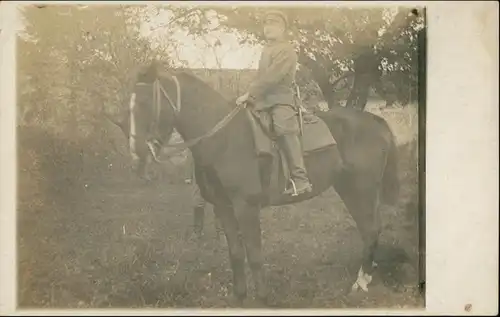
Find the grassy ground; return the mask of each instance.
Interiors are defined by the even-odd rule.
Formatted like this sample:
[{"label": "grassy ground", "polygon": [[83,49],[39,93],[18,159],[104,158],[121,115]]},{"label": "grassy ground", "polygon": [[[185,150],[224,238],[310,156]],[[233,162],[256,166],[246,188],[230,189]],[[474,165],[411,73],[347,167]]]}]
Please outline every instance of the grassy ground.
[{"label": "grassy ground", "polygon": [[[18,299],[21,307],[73,308],[82,307],[102,308],[107,307],[229,307],[231,303],[227,295],[231,293],[231,277],[225,240],[216,241],[211,206],[207,209],[204,241],[200,242],[190,239],[192,216],[189,185],[183,184],[178,174],[169,167],[171,179],[155,182],[147,186],[136,181],[113,161],[93,173],[81,171],[77,183],[57,182],[49,189],[34,169],[20,172],[20,198],[18,220]],[[270,306],[278,308],[407,307],[422,307],[423,301],[417,290],[417,242],[418,234],[416,210],[406,208],[415,187],[407,168],[408,158],[403,156],[401,168],[404,185],[400,207],[384,207],[382,211],[384,228],[377,258],[379,268],[369,293],[348,293],[360,263],[362,244],[355,225],[335,192],[330,191],[315,199],[295,205],[262,210],[262,220],[264,251],[270,289]],[[398,137],[399,144],[409,144],[413,134],[408,112],[394,111],[384,113]],[[25,155],[21,165],[33,165],[33,158]],[[406,153],[408,145],[401,150]]]}]

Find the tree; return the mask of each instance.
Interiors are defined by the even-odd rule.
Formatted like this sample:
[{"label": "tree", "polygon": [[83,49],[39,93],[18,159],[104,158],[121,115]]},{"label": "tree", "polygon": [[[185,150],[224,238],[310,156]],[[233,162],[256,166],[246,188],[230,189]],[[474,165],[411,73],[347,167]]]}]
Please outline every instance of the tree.
[{"label": "tree", "polygon": [[42,8],[34,6],[25,6],[22,11],[26,28],[19,38],[18,46],[19,88],[19,125],[37,125],[66,136],[83,137],[100,131],[103,126],[102,120],[106,117],[117,122],[122,119],[126,110],[125,105],[130,95],[134,71],[137,66],[147,62],[156,56],[170,63],[168,47],[162,46],[152,48],[148,39],[141,35],[140,29],[145,7],[131,6],[111,6],[49,5]]},{"label": "tree", "polygon": [[[353,8],[341,7],[337,8],[323,7],[284,7],[279,9],[285,12],[289,18],[291,37],[296,45],[300,63],[310,69],[326,100],[331,104],[335,103],[335,93],[332,89],[331,82],[347,71],[354,71],[356,77],[361,73],[354,70],[354,65],[363,61],[359,58],[364,52],[365,59],[375,59],[375,69],[380,68],[379,74],[374,74],[376,78],[403,84],[398,94],[399,100],[407,98],[409,87],[414,87],[417,79],[416,46],[416,32],[423,26],[421,15],[411,8]],[[181,18],[176,21],[177,25],[186,29],[190,34],[201,35],[215,28],[237,33],[241,39],[241,43],[259,43],[263,41],[261,34],[261,18],[265,10],[271,8],[243,6],[237,7],[211,7],[203,6],[179,9],[178,13],[190,11],[190,18]],[[366,47],[377,47],[377,53],[366,54]],[[364,90],[369,89],[365,84]]]}]

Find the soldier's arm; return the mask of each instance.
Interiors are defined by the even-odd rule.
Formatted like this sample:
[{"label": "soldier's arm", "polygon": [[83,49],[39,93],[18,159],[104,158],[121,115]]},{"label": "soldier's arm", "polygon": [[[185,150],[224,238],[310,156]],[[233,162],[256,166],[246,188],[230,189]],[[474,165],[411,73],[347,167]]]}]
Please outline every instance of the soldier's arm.
[{"label": "soldier's arm", "polygon": [[249,86],[249,98],[252,100],[258,99],[264,95],[270,89],[281,81],[287,73],[295,71],[297,60],[296,52],[291,48],[283,48],[277,53],[270,66]]}]

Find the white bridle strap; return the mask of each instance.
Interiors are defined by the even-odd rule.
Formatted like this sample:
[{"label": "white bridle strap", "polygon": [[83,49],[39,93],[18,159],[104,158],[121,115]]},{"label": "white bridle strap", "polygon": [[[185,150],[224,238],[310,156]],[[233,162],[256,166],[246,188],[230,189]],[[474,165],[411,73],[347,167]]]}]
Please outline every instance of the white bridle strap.
[{"label": "white bridle strap", "polygon": [[[160,122],[161,102],[161,95],[162,93],[165,97],[177,116],[181,110],[181,86],[176,76],[171,76],[174,81],[176,85],[176,89],[177,97],[176,103],[175,104],[170,96],[161,84],[160,80],[156,79],[153,83],[153,103],[154,119],[152,123],[152,128],[157,131],[153,132],[157,133],[158,127]],[[138,86],[145,86],[151,84],[139,82],[135,84]],[[132,112],[132,107],[130,109]],[[135,92],[133,95],[135,96]]]},{"label": "white bridle strap", "polygon": [[160,90],[168,100],[171,107],[172,107],[176,114],[180,113],[181,109],[181,86],[176,76],[171,76],[174,81],[176,85],[176,89],[177,99],[175,105],[172,100],[161,84],[158,78],[154,84],[158,87],[156,88]]},{"label": "white bridle strap", "polygon": [[[181,108],[181,87],[179,82],[176,76],[171,76],[174,81],[176,85],[177,99],[175,105],[172,100],[161,84],[159,80],[157,78],[153,84],[156,88],[157,90],[159,86],[159,88],[166,98],[168,99],[171,106],[175,111],[176,112],[180,112]],[[149,83],[139,82],[135,84],[138,86],[145,86],[150,85]]]}]

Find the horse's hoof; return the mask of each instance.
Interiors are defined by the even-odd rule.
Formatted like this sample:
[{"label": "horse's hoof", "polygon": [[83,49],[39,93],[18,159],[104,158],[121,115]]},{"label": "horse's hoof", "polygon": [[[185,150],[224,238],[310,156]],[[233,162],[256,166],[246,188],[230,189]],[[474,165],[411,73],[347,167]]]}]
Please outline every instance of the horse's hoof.
[{"label": "horse's hoof", "polygon": [[268,296],[261,295],[257,295],[255,299],[258,305],[261,306],[268,306],[269,304],[269,300]]},{"label": "horse's hoof", "polygon": [[198,241],[201,241],[203,239],[204,235],[202,232],[196,231],[193,234],[193,238]]},{"label": "horse's hoof", "polygon": [[352,292],[356,292],[359,288],[359,286],[357,282],[355,282],[352,286],[351,290]]},{"label": "horse's hoof", "polygon": [[354,292],[358,291],[358,289],[360,289],[365,292],[368,292],[368,286],[364,284],[361,284],[361,285],[357,282],[355,282],[352,287],[351,289],[353,293]]},{"label": "horse's hoof", "polygon": [[216,238],[216,242],[219,244],[225,243],[226,241],[226,239],[224,235],[218,235]]},{"label": "horse's hoof", "polygon": [[357,279],[353,285],[352,287],[352,291],[356,291],[359,289],[363,290],[364,292],[368,292],[368,286],[372,281],[372,276],[368,274],[363,271],[362,266],[358,272],[358,276]]},{"label": "horse's hoof", "polygon": [[241,308],[243,308],[245,303],[246,295],[237,295],[235,294],[230,300],[230,305],[234,307]]},{"label": "horse's hoof", "polygon": [[186,241],[192,243],[198,243],[202,241],[203,235],[195,232],[190,232],[192,233],[187,233],[185,237]]}]

